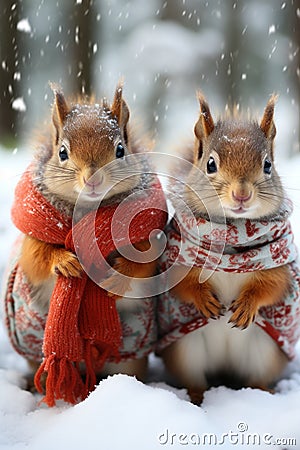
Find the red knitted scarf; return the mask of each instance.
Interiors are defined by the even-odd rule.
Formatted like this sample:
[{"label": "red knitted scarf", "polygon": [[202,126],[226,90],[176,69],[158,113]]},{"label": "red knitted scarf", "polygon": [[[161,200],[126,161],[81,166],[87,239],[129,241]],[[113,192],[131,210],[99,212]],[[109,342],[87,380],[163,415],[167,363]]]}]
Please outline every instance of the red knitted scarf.
[{"label": "red knitted scarf", "polygon": [[[95,367],[100,368],[108,357],[113,357],[117,362],[122,339],[120,322],[114,299],[110,298],[105,291],[95,284],[84,271],[81,278],[58,276],[52,295],[45,329],[43,345],[44,359],[35,376],[35,383],[38,391],[42,393],[41,376],[47,371],[45,402],[52,407],[58,398],[73,404],[83,399],[96,387]],[[45,199],[32,182],[30,169],[23,174],[16,188],[12,214],[13,223],[25,234],[45,242],[62,246],[75,253],[74,246],[83,248],[88,266],[97,265],[97,255],[100,251],[105,259],[116,248],[114,242],[122,241],[122,246],[141,242],[148,239],[151,231],[164,229],[167,218],[164,196],[159,181],[147,191],[135,201],[130,199],[119,205],[104,206],[86,215],[72,228],[72,218],[64,216]],[[133,217],[126,237],[122,226],[117,227],[114,222],[113,237],[110,224],[117,207],[122,208],[121,214],[126,224],[128,217]],[[82,378],[79,366],[80,361],[85,363],[85,383]],[[82,242],[73,242],[73,236],[82,237]]]}]

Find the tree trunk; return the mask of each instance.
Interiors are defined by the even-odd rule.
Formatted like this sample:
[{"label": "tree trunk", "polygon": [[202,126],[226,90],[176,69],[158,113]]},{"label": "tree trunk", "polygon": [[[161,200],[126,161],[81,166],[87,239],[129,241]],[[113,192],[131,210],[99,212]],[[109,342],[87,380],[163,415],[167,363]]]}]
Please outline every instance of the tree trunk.
[{"label": "tree trunk", "polygon": [[19,96],[20,91],[19,82],[20,78],[19,76],[20,50],[19,33],[17,30],[17,24],[19,20],[20,4],[14,0],[2,0],[0,14],[0,59],[1,65],[0,69],[1,73],[0,80],[0,141],[5,145],[12,146],[14,143],[14,139],[18,137],[19,131],[19,116],[23,113],[12,108],[13,100]]},{"label": "tree trunk", "polygon": [[96,20],[96,17],[94,5],[94,0],[83,0],[70,6],[68,17],[66,19],[68,23],[67,28],[71,33],[69,46],[70,50],[69,68],[69,72],[71,79],[71,83],[73,92],[82,93],[89,95],[93,92],[93,68],[94,56],[96,51],[94,37],[96,31],[96,27],[99,28],[99,24]]}]

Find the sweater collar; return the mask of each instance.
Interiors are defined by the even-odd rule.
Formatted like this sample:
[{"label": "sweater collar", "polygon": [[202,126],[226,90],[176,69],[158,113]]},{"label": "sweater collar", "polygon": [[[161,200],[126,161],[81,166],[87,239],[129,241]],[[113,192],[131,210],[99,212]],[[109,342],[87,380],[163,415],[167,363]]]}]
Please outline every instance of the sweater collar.
[{"label": "sweater collar", "polygon": [[203,217],[198,217],[177,211],[172,223],[173,228],[176,234],[180,234],[182,248],[180,252],[184,254],[187,261],[193,259],[193,265],[208,268],[212,270],[220,270],[242,272],[275,267],[294,261],[298,255],[293,239],[290,223],[288,219],[292,211],[292,204],[288,199],[285,203],[285,211],[270,220],[254,220],[248,219],[226,220],[222,223],[210,221]]}]

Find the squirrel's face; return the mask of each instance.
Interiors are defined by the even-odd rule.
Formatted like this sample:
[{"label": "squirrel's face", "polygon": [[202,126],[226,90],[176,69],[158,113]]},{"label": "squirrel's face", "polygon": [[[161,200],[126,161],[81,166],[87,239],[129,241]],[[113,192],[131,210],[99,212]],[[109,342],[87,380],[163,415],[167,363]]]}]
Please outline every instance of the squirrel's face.
[{"label": "squirrel's face", "polygon": [[131,153],[128,137],[127,123],[129,118],[129,112],[126,104],[122,97],[122,89],[118,88],[116,92],[113,104],[110,108],[105,100],[102,104],[78,104],[69,108],[62,93],[56,92],[53,119],[55,130],[55,135],[52,156],[46,164],[44,181],[49,191],[61,198],[75,204],[79,196],[81,201],[87,202],[97,202],[130,190],[138,184],[139,180],[137,176],[128,176],[130,166],[125,157]]},{"label": "squirrel's face", "polygon": [[207,104],[201,98],[202,108],[200,118],[195,127],[196,139],[196,147],[194,157],[194,167],[189,176],[187,184],[186,195],[189,204],[194,211],[220,217],[224,215],[229,218],[245,218],[258,219],[273,216],[279,211],[283,198],[283,190],[280,179],[274,167],[273,154],[273,141],[276,132],[273,120],[274,98],[268,103],[261,125],[256,122],[231,118],[223,121],[220,120],[214,125]]}]

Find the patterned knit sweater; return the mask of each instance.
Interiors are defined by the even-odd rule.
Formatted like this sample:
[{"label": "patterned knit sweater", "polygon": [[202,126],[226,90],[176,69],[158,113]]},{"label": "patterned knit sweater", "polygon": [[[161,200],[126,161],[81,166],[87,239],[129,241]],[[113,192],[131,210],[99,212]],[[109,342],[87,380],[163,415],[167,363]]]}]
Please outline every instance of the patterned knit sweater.
[{"label": "patterned knit sweater", "polygon": [[220,271],[240,273],[272,268],[287,265],[291,274],[292,286],[288,295],[275,305],[260,308],[255,323],[271,336],[289,358],[293,358],[295,345],[300,336],[300,274],[297,262],[297,251],[293,240],[293,236],[288,218],[291,212],[291,204],[287,201],[285,210],[282,214],[271,221],[257,221],[246,219],[241,219],[221,224],[208,221],[203,218],[196,219],[183,214],[177,213],[167,228],[167,248],[160,261],[160,269],[165,275],[166,291],[160,295],[158,306],[158,316],[159,338],[157,349],[158,353],[167,346],[181,337],[209,323],[197,310],[193,305],[182,303],[168,292],[168,273],[174,264],[190,267],[194,266],[203,267],[212,273],[216,271]]}]

